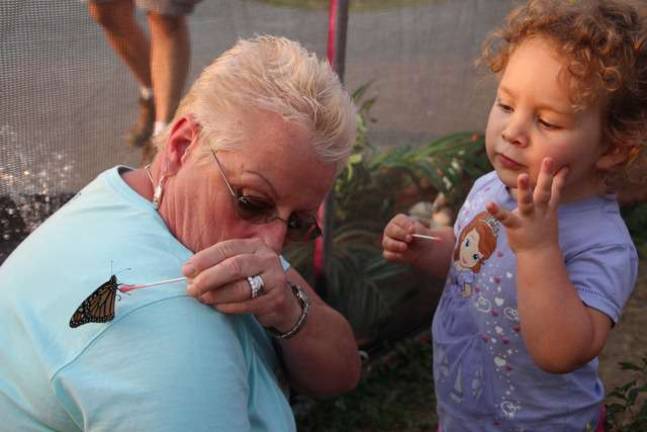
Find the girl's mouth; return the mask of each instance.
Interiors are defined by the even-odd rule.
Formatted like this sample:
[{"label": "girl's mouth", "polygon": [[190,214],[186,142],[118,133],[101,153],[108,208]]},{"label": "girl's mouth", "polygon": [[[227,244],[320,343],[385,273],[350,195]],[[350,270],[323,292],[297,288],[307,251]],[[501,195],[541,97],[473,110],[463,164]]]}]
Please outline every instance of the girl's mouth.
[{"label": "girl's mouth", "polygon": [[497,155],[500,163],[504,168],[515,170],[519,170],[525,167],[523,165],[512,159],[504,155],[505,154],[498,153]]}]

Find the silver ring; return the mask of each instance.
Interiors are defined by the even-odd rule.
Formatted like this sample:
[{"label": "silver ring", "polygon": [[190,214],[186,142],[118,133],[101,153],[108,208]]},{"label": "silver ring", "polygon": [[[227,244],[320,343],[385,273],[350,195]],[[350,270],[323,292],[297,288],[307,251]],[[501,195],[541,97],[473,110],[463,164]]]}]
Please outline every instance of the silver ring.
[{"label": "silver ring", "polygon": [[260,274],[256,275],[247,277],[247,279],[250,289],[251,298],[254,299],[258,297],[263,294],[264,282]]}]

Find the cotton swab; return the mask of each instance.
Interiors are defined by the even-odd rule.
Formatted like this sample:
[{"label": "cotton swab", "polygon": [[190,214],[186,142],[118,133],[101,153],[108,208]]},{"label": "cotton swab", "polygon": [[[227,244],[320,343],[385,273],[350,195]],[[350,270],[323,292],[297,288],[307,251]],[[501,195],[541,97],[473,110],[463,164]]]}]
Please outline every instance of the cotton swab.
[{"label": "cotton swab", "polygon": [[429,240],[437,241],[441,241],[441,239],[440,237],[424,235],[422,234],[412,234],[412,237]]},{"label": "cotton swab", "polygon": [[124,292],[128,292],[133,290],[142,288],[155,286],[175,283],[184,281],[188,278],[184,277],[179,277],[177,278],[164,280],[143,284],[124,284],[119,287],[119,291]]}]

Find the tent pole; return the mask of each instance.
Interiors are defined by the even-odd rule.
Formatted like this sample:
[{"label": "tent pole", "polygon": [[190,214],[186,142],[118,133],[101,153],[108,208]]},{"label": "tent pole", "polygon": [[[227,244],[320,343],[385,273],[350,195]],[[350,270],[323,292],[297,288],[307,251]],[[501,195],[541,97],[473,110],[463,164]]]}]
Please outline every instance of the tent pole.
[{"label": "tent pole", "polygon": [[[332,242],[334,226],[334,190],[331,190],[319,210],[319,216],[322,221],[323,236],[316,241],[314,247],[313,262],[315,278],[315,289],[321,297],[325,297],[326,293],[327,274],[329,274],[330,262],[333,246]],[[342,84],[344,80],[347,36],[349,0],[329,0],[329,17],[328,36],[327,57],[329,62],[338,75]]]}]

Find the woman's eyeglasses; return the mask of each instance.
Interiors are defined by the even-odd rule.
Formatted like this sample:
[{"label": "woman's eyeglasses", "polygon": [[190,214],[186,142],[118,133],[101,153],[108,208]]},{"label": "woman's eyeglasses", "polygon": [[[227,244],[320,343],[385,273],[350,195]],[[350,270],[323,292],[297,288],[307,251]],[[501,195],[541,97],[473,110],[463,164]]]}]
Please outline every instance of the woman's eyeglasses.
[{"label": "woman's eyeglasses", "polygon": [[305,241],[312,240],[321,235],[321,230],[314,216],[294,213],[289,216],[287,220],[283,219],[278,216],[276,206],[272,203],[256,197],[244,195],[238,191],[233,189],[225,174],[221,164],[214,151],[210,150],[216,162],[221,175],[234,201],[234,206],[240,218],[254,224],[265,224],[270,223],[276,220],[280,220],[287,225],[287,238],[294,241]]}]

